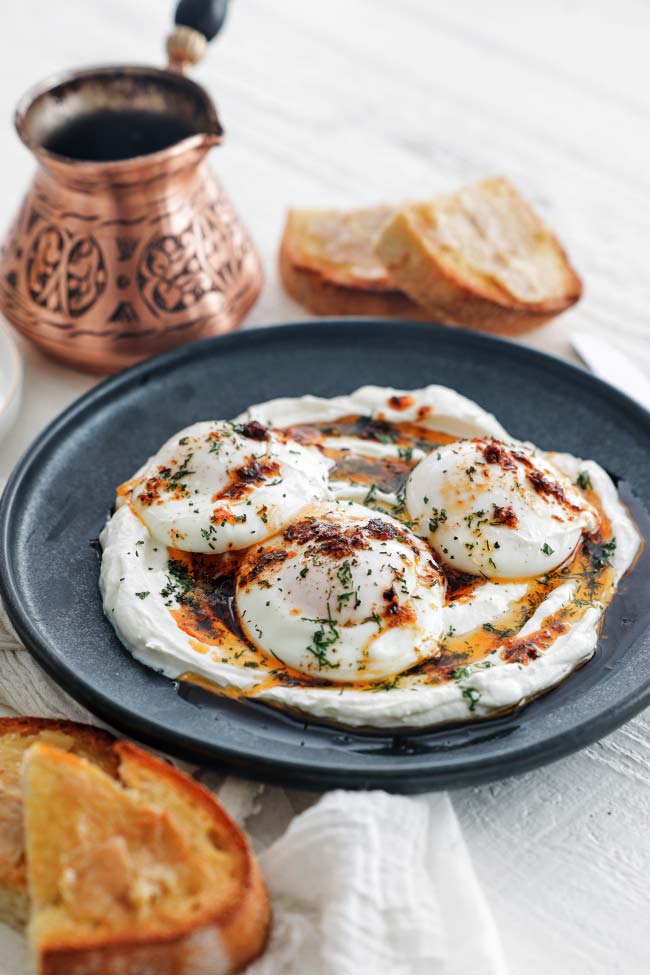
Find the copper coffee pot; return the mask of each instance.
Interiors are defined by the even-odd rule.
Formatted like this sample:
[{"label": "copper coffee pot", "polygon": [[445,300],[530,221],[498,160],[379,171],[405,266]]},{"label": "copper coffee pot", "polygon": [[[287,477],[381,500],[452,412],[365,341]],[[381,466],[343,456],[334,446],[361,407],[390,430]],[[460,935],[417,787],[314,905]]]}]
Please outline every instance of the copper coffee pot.
[{"label": "copper coffee pot", "polygon": [[176,25],[167,42],[169,65],[166,70],[131,66],[94,68],[68,73],[37,87],[22,99],[15,114],[19,137],[38,159],[38,170],[0,255],[0,309],[17,329],[51,355],[74,366],[96,372],[110,372],[186,341],[235,329],[259,295],[262,282],[261,263],[252,242],[204,158],[212,146],[222,143],[223,133],[214,105],[205,90],[182,73],[200,58],[207,43],[223,24],[227,0],[181,0],[176,13]]}]

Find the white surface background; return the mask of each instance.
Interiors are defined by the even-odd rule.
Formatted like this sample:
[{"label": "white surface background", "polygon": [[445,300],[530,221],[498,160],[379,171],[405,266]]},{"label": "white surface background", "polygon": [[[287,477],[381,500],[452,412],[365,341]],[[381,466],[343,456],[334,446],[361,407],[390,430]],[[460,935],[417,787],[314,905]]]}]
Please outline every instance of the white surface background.
[{"label": "white surface background", "polygon": [[[195,75],[214,95],[227,132],[226,145],[213,153],[213,162],[262,251],[268,278],[262,298],[248,320],[251,325],[299,319],[304,313],[281,294],[274,269],[285,207],[357,204],[427,196],[488,174],[503,173],[515,180],[559,233],[586,282],[586,296],[577,308],[525,341],[569,358],[568,333],[578,327],[607,334],[650,371],[648,320],[650,313],[650,5],[642,0],[459,0],[445,4],[424,0],[280,0],[233,0],[227,28]],[[497,917],[513,975],[603,975],[647,973],[650,965],[650,719],[647,712],[610,737],[578,755],[524,777],[455,793],[453,799],[480,876]],[[0,41],[1,226],[10,220],[33,168],[29,157],[9,127],[13,104],[26,88],[44,75],[82,63],[120,61],[160,63],[172,6],[162,0],[4,0]],[[0,449],[0,475],[6,475],[36,432],[94,380],[49,363],[25,345],[26,397],[19,422]]]}]

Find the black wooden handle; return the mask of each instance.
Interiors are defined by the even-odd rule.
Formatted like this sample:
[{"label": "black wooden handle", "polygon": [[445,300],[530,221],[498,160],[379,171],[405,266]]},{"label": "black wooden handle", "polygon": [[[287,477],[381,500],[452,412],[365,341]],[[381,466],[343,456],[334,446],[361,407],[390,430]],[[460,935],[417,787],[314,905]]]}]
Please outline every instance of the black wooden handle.
[{"label": "black wooden handle", "polygon": [[228,7],[228,0],[180,0],[175,13],[175,24],[188,27],[198,31],[210,41],[219,33],[225,21]]}]

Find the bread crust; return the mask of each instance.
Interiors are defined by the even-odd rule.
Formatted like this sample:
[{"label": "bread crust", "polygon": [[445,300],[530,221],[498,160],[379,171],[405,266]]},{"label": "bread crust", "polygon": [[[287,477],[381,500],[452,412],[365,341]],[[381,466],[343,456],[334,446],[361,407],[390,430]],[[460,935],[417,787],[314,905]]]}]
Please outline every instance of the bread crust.
[{"label": "bread crust", "polygon": [[111,733],[100,728],[73,721],[25,716],[18,716],[14,717],[0,717],[0,739],[7,734],[36,735],[44,731],[59,732],[73,736],[77,740],[92,743],[98,748],[103,747],[110,749],[116,740]]},{"label": "bread crust", "polygon": [[[562,292],[538,301],[524,301],[510,294],[493,281],[481,283],[475,276],[465,275],[428,240],[417,206],[403,208],[390,220],[376,241],[375,250],[396,282],[415,301],[428,311],[431,316],[450,324],[514,336],[537,328],[578,301],[582,293],[582,283],[569,261],[564,249],[555,236],[543,226],[525,202],[517,195],[517,207],[531,222],[535,222],[555,250],[558,264],[562,269],[564,284]],[[507,185],[504,180],[493,180],[480,185]]]},{"label": "bread crust", "polygon": [[[360,211],[288,211],[279,253],[279,272],[281,281],[288,294],[312,313],[328,316],[351,316],[398,317],[428,321],[431,317],[398,288],[381,263],[371,258],[374,235],[395,211],[393,207],[380,206]],[[335,229],[339,221],[342,226],[351,227],[359,253],[359,263],[354,262],[349,239],[337,249]],[[322,247],[306,248],[306,238],[311,232]],[[317,226],[324,219],[328,226]]]},{"label": "bread crust", "polygon": [[[146,922],[139,922],[126,934],[112,935],[108,932],[100,940],[94,932],[91,939],[82,935],[57,941],[50,936],[48,944],[34,945],[39,962],[39,975],[137,975],[154,971],[159,975],[227,975],[240,971],[263,952],[268,938],[271,916],[268,897],[259,867],[251,851],[246,837],[214,796],[198,783],[168,763],[124,740],[110,745],[115,760],[116,776],[126,788],[138,790],[138,773],[146,773],[140,782],[153,781],[163,794],[167,791],[183,794],[189,806],[206,815],[214,825],[215,840],[229,853],[229,876],[234,878],[235,893],[216,909],[195,910],[188,920],[180,920],[166,933],[146,928]],[[73,766],[79,763],[77,756],[40,743],[41,756],[51,761]]]},{"label": "bread crust", "polygon": [[[112,749],[115,739],[109,732],[94,727],[71,721],[33,717],[1,717],[0,722],[0,787],[2,783],[2,743],[9,736],[36,738],[44,733],[65,735],[73,740],[72,751],[98,757],[106,771],[117,772],[118,760]],[[0,920],[19,931],[25,930],[29,913],[29,903],[24,858],[16,865],[0,857]]]},{"label": "bread crust", "polygon": [[360,286],[345,286],[333,283],[325,279],[322,274],[316,271],[298,267],[293,264],[283,244],[280,249],[279,262],[280,279],[287,293],[297,302],[312,313],[325,316],[349,316],[394,317],[415,320],[431,320],[431,316],[401,291],[381,289],[374,290]]}]

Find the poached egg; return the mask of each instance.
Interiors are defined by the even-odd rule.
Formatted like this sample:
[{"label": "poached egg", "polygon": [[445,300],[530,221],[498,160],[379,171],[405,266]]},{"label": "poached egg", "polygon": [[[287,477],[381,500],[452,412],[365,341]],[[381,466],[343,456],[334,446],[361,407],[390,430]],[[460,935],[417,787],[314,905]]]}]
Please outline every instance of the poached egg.
[{"label": "poached egg", "polygon": [[280,529],[308,502],[329,497],[328,472],[331,462],[316,449],[306,448],[255,421],[242,424],[225,421],[198,422],[170,438],[137,476],[131,495],[131,504],[154,538],[162,544],[193,553],[214,554],[244,548],[262,540]]},{"label": "poached egg", "polygon": [[427,546],[394,518],[347,501],[309,505],[277,536],[247,553],[240,567],[236,591],[236,607],[242,627],[252,644],[303,674],[335,682],[378,681],[402,672],[437,652],[442,623],[441,611],[445,595],[445,582]]},{"label": "poached egg", "polygon": [[573,554],[583,535],[593,533],[599,525],[598,513],[573,483],[547,459],[524,444],[510,445],[494,439],[475,438],[442,446],[425,457],[411,472],[406,486],[406,505],[419,534],[428,540],[442,559],[457,570],[475,575],[507,579],[531,577],[547,573],[561,565]]}]

